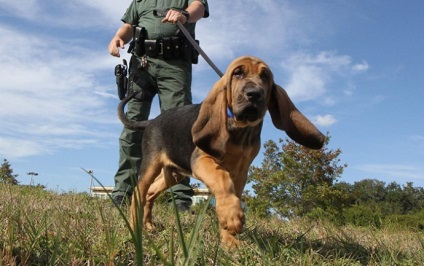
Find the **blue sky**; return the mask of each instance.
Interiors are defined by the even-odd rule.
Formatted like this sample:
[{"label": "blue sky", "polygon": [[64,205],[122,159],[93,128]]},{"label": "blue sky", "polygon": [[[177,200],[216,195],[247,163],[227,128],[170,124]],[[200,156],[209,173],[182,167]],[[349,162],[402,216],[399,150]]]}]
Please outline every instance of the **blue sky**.
[{"label": "blue sky", "polygon": [[[423,2],[419,0],[406,1],[363,0],[351,1],[338,1],[232,0],[210,0],[210,17],[199,22],[197,26],[197,35],[202,48],[223,72],[234,58],[243,55],[253,55],[261,58],[270,65],[277,83],[285,88],[297,107],[324,132],[330,132],[331,138],[329,149],[342,149],[341,162],[349,164],[340,180],[351,183],[367,178],[375,178],[388,183],[394,181],[400,184],[411,182],[416,186],[424,187],[424,110],[422,102],[424,98],[424,53]],[[88,191],[91,179],[81,168],[93,170],[96,177],[105,185],[112,185],[118,159],[118,138],[122,127],[116,115],[117,99],[113,68],[121,60],[108,56],[107,45],[121,24],[120,18],[131,0],[58,1],[24,0],[20,1],[0,0],[0,159],[8,159],[21,184],[29,184],[30,178],[26,172],[38,172],[33,181],[56,191]],[[194,68],[192,89],[194,102],[201,102],[218,77],[203,59]],[[285,133],[275,129],[267,115],[261,140],[285,138]],[[159,114],[156,100],[151,116]],[[261,165],[262,151],[253,164]],[[128,60],[128,54],[121,52]]]}]

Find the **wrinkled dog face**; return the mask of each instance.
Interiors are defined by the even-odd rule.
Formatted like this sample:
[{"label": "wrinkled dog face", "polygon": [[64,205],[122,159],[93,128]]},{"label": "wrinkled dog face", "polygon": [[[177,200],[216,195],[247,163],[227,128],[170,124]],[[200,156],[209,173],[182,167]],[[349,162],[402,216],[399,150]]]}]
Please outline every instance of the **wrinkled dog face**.
[{"label": "wrinkled dog face", "polygon": [[234,120],[237,127],[256,126],[261,122],[267,110],[267,105],[273,84],[273,77],[272,73],[267,65],[259,59],[245,58],[234,62],[229,78],[230,80],[231,95],[228,95],[229,99],[229,106],[234,116]]}]

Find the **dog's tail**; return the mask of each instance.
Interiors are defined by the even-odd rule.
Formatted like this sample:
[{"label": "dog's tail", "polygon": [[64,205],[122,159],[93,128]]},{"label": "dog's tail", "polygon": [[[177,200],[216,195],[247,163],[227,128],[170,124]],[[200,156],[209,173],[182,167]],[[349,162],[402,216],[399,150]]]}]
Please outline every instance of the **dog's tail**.
[{"label": "dog's tail", "polygon": [[147,126],[149,122],[148,120],[144,121],[140,121],[130,120],[127,116],[125,112],[125,106],[131,99],[135,97],[137,93],[133,92],[123,99],[121,101],[118,106],[117,110],[118,112],[118,116],[120,120],[124,125],[126,127],[132,130],[138,130],[136,131],[144,130],[146,126]]}]

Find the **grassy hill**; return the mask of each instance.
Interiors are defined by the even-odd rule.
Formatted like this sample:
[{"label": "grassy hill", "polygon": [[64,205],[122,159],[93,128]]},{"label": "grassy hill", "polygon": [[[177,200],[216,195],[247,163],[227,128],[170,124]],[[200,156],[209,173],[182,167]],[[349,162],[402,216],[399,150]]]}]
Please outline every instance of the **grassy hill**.
[{"label": "grassy hill", "polygon": [[[155,232],[143,232],[142,247],[136,248],[124,218],[117,208],[112,206],[110,201],[93,198],[86,194],[67,193],[59,194],[39,188],[0,184],[0,265],[134,265],[137,258],[142,258],[143,265],[424,265],[424,233],[420,231],[411,231],[391,225],[378,229],[367,227],[337,226],[324,221],[302,219],[289,221],[269,220],[260,219],[250,212],[246,214],[246,230],[239,238],[245,241],[239,249],[227,250],[220,248],[217,220],[213,209],[202,206],[194,208],[195,213],[182,213],[177,220],[173,209],[159,202],[154,208],[154,218],[157,228]],[[128,217],[128,210],[122,210],[123,216]]]}]

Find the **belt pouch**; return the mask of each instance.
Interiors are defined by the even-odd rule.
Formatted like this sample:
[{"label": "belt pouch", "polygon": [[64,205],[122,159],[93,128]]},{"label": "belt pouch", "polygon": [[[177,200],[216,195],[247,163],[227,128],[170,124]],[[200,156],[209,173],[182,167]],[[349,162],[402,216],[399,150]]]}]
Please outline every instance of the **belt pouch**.
[{"label": "belt pouch", "polygon": [[145,40],[145,49],[146,55],[153,58],[158,56],[159,52],[160,45],[159,40]]},{"label": "belt pouch", "polygon": [[[190,44],[191,52],[191,60],[192,64],[198,64],[198,62],[199,52],[191,45]],[[198,45],[200,44],[199,40],[195,40],[195,41]]]},{"label": "belt pouch", "polygon": [[174,48],[172,43],[172,39],[170,37],[167,37],[163,38],[163,53],[164,59],[174,59],[173,48]]},{"label": "belt pouch", "polygon": [[174,58],[179,59],[179,58],[183,58],[184,51],[184,47],[183,40],[179,37],[172,37],[172,41],[173,49]]}]

